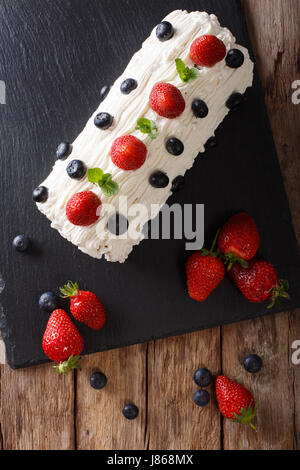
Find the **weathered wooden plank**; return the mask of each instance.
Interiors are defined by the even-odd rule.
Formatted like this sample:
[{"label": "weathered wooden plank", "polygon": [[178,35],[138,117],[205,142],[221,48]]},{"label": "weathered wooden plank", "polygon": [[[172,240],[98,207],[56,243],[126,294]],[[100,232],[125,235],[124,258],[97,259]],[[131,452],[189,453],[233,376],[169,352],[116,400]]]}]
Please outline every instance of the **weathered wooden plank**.
[{"label": "weathered wooden plank", "polygon": [[[76,410],[77,448],[81,450],[109,450],[113,449],[124,450],[141,450],[145,448],[146,413],[146,355],[147,345],[144,344],[119,350],[115,350],[90,356],[83,359],[83,371],[77,374]],[[96,370],[101,370],[108,377],[108,384],[102,391],[96,391],[89,386],[90,375]],[[139,407],[140,414],[137,420],[129,421],[122,416],[122,409],[126,403],[133,403]]]},{"label": "weathered wooden plank", "polygon": [[158,341],[149,345],[148,358],[148,421],[147,438],[149,450],[188,450],[205,449],[218,450],[221,446],[221,440],[220,417],[216,407],[213,394],[210,403],[206,408],[198,408],[193,401],[193,395],[198,388],[193,379],[194,373],[199,367],[207,367],[214,375],[220,372],[220,328],[215,329],[201,332],[166,340]]},{"label": "weathered wooden plank", "polygon": [[[223,372],[251,388],[261,404],[258,420],[259,433],[257,434],[228,422],[224,423],[224,449],[294,449],[299,441],[299,408],[295,401],[295,393],[298,389],[300,380],[299,368],[294,370],[289,362],[290,341],[299,329],[299,315],[292,313],[277,316],[253,321],[242,324],[223,327]],[[292,81],[296,80],[299,66],[298,34],[298,21],[300,14],[300,3],[296,0],[243,0],[257,63],[264,89],[275,140],[290,202],[293,218],[299,236],[300,234],[300,196],[299,185],[300,163],[299,158],[295,158],[298,154],[298,138],[295,130],[299,128],[300,120],[299,107],[292,104]],[[256,376],[251,376],[245,372],[242,365],[243,357],[252,351],[260,354],[264,360],[264,370]]]},{"label": "weathered wooden plank", "polygon": [[1,367],[1,401],[0,418],[3,450],[67,450],[74,449],[74,397],[73,374],[69,374],[59,377],[51,367],[47,365],[26,370],[13,371],[6,365]]}]

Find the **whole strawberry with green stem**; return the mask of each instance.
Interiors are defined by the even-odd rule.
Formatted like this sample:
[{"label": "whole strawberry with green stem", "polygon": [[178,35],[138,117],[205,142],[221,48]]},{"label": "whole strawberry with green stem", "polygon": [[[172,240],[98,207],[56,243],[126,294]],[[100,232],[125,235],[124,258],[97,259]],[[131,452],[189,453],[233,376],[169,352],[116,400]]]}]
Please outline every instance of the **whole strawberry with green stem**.
[{"label": "whole strawberry with green stem", "polygon": [[252,429],[256,431],[256,429],[252,422],[257,412],[259,406],[256,402],[251,392],[238,383],[231,380],[224,376],[218,376],[215,383],[217,402],[221,413],[225,418],[241,424],[248,424]]},{"label": "whole strawberry with green stem", "polygon": [[291,300],[287,291],[289,287],[288,281],[284,280],[279,280],[275,267],[270,263],[266,261],[256,260],[251,260],[247,268],[243,268],[240,264],[236,263],[230,271],[229,276],[234,283],[246,298],[249,301],[253,303],[262,303],[267,300],[271,301],[268,309],[273,308],[276,303],[283,299]]},{"label": "whole strawberry with green stem", "polygon": [[199,252],[193,254],[188,260],[186,266],[187,283],[189,295],[192,299],[201,302],[205,301],[208,297],[224,279],[225,275],[225,270],[223,262],[218,258],[218,251],[214,251],[219,232],[218,231],[210,251],[204,249]]},{"label": "whole strawberry with green stem", "polygon": [[83,340],[78,330],[64,310],[55,310],[52,314],[48,322],[46,330],[44,334],[42,343],[43,349],[47,357],[58,364],[55,368],[58,373],[64,373],[72,370],[76,368],[81,369],[80,363],[79,363],[84,344]]},{"label": "whole strawberry with green stem", "polygon": [[254,220],[248,213],[242,212],[231,217],[224,226],[221,231],[218,241],[219,249],[223,255],[224,261],[229,264],[228,270],[231,270],[233,264],[237,262],[246,269],[249,261],[254,258],[259,248],[260,238],[258,230]]},{"label": "whole strawberry with green stem", "polygon": [[62,298],[70,298],[70,309],[72,314],[76,320],[86,325],[90,328],[97,331],[101,329],[104,325],[106,321],[106,317],[104,308],[102,304],[96,295],[88,291],[80,291],[77,284],[69,281],[64,287],[60,288]]}]

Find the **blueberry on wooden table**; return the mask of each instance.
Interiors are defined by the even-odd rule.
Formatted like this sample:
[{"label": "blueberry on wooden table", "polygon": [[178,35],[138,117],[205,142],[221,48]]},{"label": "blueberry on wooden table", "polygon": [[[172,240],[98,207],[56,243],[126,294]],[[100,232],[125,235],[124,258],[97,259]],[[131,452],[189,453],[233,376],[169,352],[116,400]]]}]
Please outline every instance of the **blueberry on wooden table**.
[{"label": "blueberry on wooden table", "polygon": [[160,171],[156,171],[156,172],[152,174],[149,180],[150,184],[155,188],[160,189],[167,187],[169,184],[169,180],[168,176],[164,173]]},{"label": "blueberry on wooden table", "polygon": [[108,95],[110,91],[111,86],[106,85],[102,87],[100,91],[100,102],[104,101],[104,100]]},{"label": "blueberry on wooden table", "polygon": [[209,111],[208,107],[204,101],[199,99],[195,99],[192,104],[192,110],[196,118],[204,118],[208,115]]},{"label": "blueberry on wooden table", "polygon": [[97,371],[92,374],[90,378],[90,384],[92,388],[96,390],[100,390],[104,388],[107,384],[107,377],[101,372]]},{"label": "blueberry on wooden table", "polygon": [[129,420],[133,420],[137,418],[139,414],[139,409],[133,404],[127,404],[123,409],[123,414],[125,418]]},{"label": "blueberry on wooden table", "polygon": [[59,308],[59,300],[56,294],[52,292],[47,292],[43,294],[42,294],[39,300],[39,305],[40,309],[48,313],[52,313],[55,310]]},{"label": "blueberry on wooden table", "polygon": [[226,57],[226,64],[231,68],[236,69],[242,66],[244,62],[244,55],[241,50],[237,49],[231,49],[228,53]]},{"label": "blueberry on wooden table", "polygon": [[172,24],[170,22],[164,21],[157,26],[156,33],[157,38],[162,42],[168,41],[169,40],[173,37],[174,33],[174,29]]},{"label": "blueberry on wooden table", "polygon": [[212,375],[210,371],[208,369],[204,368],[200,368],[195,372],[194,376],[194,380],[196,384],[200,387],[208,387],[212,382]]},{"label": "blueberry on wooden table", "polygon": [[194,395],[194,402],[197,406],[202,407],[206,406],[209,403],[210,399],[210,394],[205,390],[198,390]]},{"label": "blueberry on wooden table", "polygon": [[171,189],[173,193],[175,193],[179,192],[183,189],[185,184],[185,180],[184,176],[180,176],[182,175],[178,176],[172,181],[172,187]]},{"label": "blueberry on wooden table", "polygon": [[44,203],[47,201],[48,197],[48,188],[47,188],[43,186],[36,188],[33,192],[33,201],[37,203]]},{"label": "blueberry on wooden table", "polygon": [[30,240],[29,237],[23,234],[15,237],[13,241],[13,246],[16,251],[21,252],[26,252],[28,249],[30,244]]},{"label": "blueberry on wooden table", "polygon": [[182,142],[178,139],[173,137],[168,140],[166,144],[166,148],[169,154],[170,153],[172,155],[177,156],[181,155],[184,151],[184,146]]},{"label": "blueberry on wooden table", "polygon": [[250,373],[258,373],[262,368],[263,364],[262,360],[258,355],[252,354],[245,358],[244,363],[245,370]]},{"label": "blueberry on wooden table", "polygon": [[57,160],[65,160],[69,157],[72,152],[73,148],[71,144],[68,142],[62,142],[58,147],[56,152],[56,156]]},{"label": "blueberry on wooden table", "polygon": [[82,161],[78,160],[72,160],[67,167],[67,172],[70,178],[78,180],[82,179],[85,176],[87,169],[85,165]]},{"label": "blueberry on wooden table", "polygon": [[131,78],[129,78],[122,82],[122,83],[120,88],[122,93],[127,95],[129,94],[136,89],[138,85],[137,81]]},{"label": "blueberry on wooden table", "polygon": [[99,128],[99,129],[106,130],[112,126],[114,118],[108,113],[104,112],[101,112],[103,113],[99,113],[94,119],[94,122],[95,126]]}]

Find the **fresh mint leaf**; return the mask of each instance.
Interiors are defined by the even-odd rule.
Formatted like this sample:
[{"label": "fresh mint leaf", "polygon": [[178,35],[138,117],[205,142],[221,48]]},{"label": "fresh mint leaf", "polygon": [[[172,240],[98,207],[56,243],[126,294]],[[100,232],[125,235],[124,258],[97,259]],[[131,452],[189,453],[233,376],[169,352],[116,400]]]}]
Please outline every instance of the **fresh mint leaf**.
[{"label": "fresh mint leaf", "polygon": [[113,181],[112,176],[112,175],[108,173],[104,174],[103,170],[99,169],[100,168],[96,168],[94,169],[89,169],[88,172],[88,179],[91,183],[98,184],[102,191],[105,196],[110,197],[117,194],[119,189],[119,187],[117,183]]},{"label": "fresh mint leaf", "polygon": [[97,168],[93,169],[89,169],[88,172],[88,181],[92,183],[97,184],[102,178],[104,173],[101,169]]},{"label": "fresh mint leaf", "polygon": [[196,67],[191,69],[185,65],[185,63],[179,58],[175,59],[176,64],[176,68],[179,75],[181,79],[184,83],[188,83],[196,79],[199,75],[199,71]]},{"label": "fresh mint leaf", "polygon": [[101,189],[105,196],[110,197],[117,194],[119,189],[119,187],[117,183],[112,180],[112,178],[110,178],[105,184],[101,186]]},{"label": "fresh mint leaf", "polygon": [[157,127],[154,121],[144,118],[139,118],[137,122],[136,130],[140,130],[141,132],[145,134],[149,134],[150,138],[153,140],[157,137],[158,131]]}]

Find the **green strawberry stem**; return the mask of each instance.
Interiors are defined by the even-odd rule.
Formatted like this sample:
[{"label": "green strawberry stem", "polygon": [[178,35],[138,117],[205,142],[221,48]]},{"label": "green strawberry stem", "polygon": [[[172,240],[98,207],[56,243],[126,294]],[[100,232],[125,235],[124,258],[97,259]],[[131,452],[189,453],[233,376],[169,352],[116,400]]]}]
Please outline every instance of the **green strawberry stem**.
[{"label": "green strawberry stem", "polygon": [[79,293],[79,288],[77,283],[72,283],[74,282],[69,281],[66,285],[61,288],[60,287],[61,297],[64,298],[71,298],[77,296]]},{"label": "green strawberry stem", "polygon": [[288,291],[289,287],[289,282],[286,280],[279,280],[277,285],[273,287],[270,291],[271,292],[272,292],[271,302],[269,306],[266,308],[270,309],[272,308],[277,304],[281,305],[280,304],[282,299],[292,300],[291,299],[291,298],[287,291]]},{"label": "green strawberry stem", "polygon": [[213,242],[210,250],[205,249],[202,249],[202,256],[204,257],[208,256],[219,257],[219,250],[214,251],[216,250],[215,249],[220,232],[220,228],[217,232]]},{"label": "green strawberry stem", "polygon": [[211,253],[214,253],[215,247],[217,243],[220,233],[221,229],[218,229],[218,230],[216,234],[210,250]]},{"label": "green strawberry stem", "polygon": [[81,363],[80,365],[81,356],[75,356],[71,355],[68,360],[59,364],[55,366],[54,367],[54,368],[58,374],[63,374],[71,371],[75,369],[77,369],[82,370]]},{"label": "green strawberry stem", "polygon": [[249,267],[249,263],[245,260],[239,257],[232,253],[228,253],[223,256],[225,264],[229,263],[228,266],[228,271],[230,271],[235,263],[239,263],[242,267],[246,269]]},{"label": "green strawberry stem", "polygon": [[242,407],[240,411],[241,415],[235,414],[235,419],[232,421],[242,424],[246,424],[250,426],[255,432],[257,432],[257,428],[253,425],[252,421],[255,417],[257,413],[259,406],[257,402],[254,407],[254,409],[250,404],[247,410],[243,408]]}]

